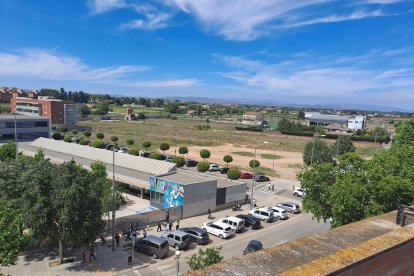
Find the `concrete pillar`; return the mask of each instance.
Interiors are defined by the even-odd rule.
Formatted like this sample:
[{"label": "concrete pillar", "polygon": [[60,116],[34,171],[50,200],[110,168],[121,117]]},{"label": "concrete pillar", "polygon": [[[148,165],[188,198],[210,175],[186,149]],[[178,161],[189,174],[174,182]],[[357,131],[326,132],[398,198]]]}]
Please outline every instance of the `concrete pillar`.
[{"label": "concrete pillar", "polygon": [[144,197],[144,188],[142,188],[140,189],[141,199],[145,198]]}]

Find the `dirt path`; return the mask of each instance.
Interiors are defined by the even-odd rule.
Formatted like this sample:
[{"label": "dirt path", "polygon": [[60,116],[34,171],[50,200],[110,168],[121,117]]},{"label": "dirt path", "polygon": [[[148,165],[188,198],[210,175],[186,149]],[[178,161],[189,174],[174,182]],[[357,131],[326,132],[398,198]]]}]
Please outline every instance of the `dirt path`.
[{"label": "dirt path", "polygon": [[[199,153],[201,149],[208,149],[211,153],[209,160],[212,163],[216,163],[220,165],[224,165],[223,156],[228,154],[232,156],[234,161],[230,164],[234,166],[239,166],[247,169],[249,161],[253,159],[253,157],[234,154],[232,153],[241,151],[254,153],[254,149],[243,147],[236,147],[230,144],[214,147],[205,147],[193,146],[189,147],[189,159],[201,160]],[[276,173],[280,178],[289,179],[296,179],[296,175],[301,169],[299,168],[303,165],[302,153],[296,152],[276,151],[275,154],[281,158],[275,160],[275,169]],[[272,168],[273,159],[265,159],[261,158],[260,154],[274,154],[274,151],[259,149],[261,150],[257,150],[257,158],[260,162],[262,167]],[[175,148],[172,148],[165,153],[174,154]]]}]

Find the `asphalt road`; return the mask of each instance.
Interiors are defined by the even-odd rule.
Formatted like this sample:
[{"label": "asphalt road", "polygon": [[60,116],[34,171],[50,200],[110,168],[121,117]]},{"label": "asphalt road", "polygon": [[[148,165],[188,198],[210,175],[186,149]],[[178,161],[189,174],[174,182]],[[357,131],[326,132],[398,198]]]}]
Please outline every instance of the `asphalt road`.
[{"label": "asphalt road", "polygon": [[[213,245],[222,247],[221,254],[227,259],[241,256],[243,250],[250,240],[255,239],[261,241],[266,248],[288,241],[301,238],[310,235],[326,231],[330,229],[329,223],[317,222],[308,214],[290,215],[290,219],[271,223],[262,223],[263,229],[253,230],[250,229],[227,240],[221,240],[214,236],[210,235],[212,242],[206,246],[198,246],[189,250],[182,251],[180,259],[180,274],[186,273],[189,269],[187,262],[189,258],[201,248],[205,248]],[[170,257],[163,260],[159,260],[154,264],[152,264],[145,268],[120,274],[118,275],[176,275],[176,257]]]}]

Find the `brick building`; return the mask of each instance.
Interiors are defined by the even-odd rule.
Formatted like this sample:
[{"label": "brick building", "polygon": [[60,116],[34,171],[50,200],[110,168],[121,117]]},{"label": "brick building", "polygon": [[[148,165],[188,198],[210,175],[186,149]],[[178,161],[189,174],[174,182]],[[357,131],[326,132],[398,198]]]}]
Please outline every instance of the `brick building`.
[{"label": "brick building", "polygon": [[78,120],[79,109],[77,104],[71,101],[64,101],[57,99],[53,99],[46,97],[38,97],[37,94],[27,94],[24,96],[22,96],[18,93],[12,93],[10,101],[11,112],[15,112],[19,114],[30,116],[40,116],[49,118],[52,124],[59,124],[74,125]]}]

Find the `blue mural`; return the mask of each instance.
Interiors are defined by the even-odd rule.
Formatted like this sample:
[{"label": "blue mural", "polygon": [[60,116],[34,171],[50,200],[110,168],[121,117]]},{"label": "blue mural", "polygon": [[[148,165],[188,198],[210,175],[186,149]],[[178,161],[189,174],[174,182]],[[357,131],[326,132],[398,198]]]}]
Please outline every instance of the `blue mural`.
[{"label": "blue mural", "polygon": [[164,208],[169,208],[183,205],[184,201],[184,189],[183,185],[171,181],[167,181],[159,178],[154,177],[150,177],[150,190],[164,194]]}]

